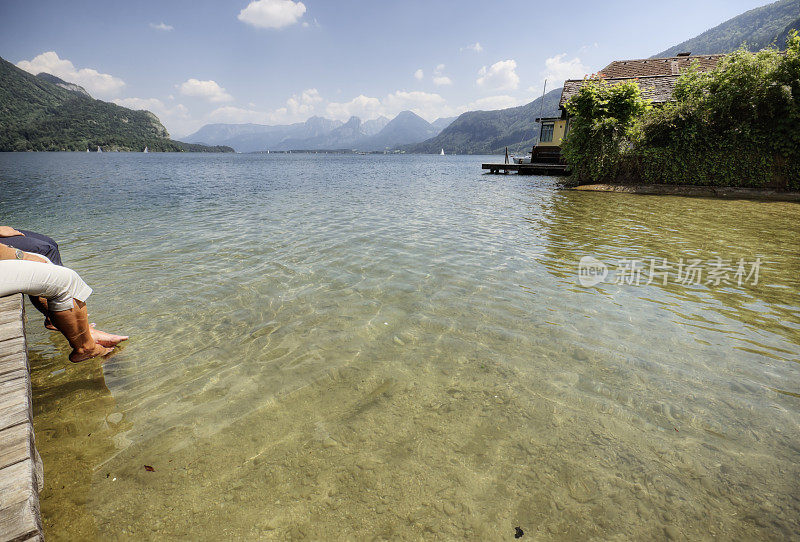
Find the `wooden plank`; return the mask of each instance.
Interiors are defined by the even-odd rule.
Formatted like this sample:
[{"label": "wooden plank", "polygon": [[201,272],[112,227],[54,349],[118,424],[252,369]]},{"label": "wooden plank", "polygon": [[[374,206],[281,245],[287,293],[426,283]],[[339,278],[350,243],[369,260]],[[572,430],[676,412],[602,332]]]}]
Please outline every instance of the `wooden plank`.
[{"label": "wooden plank", "polygon": [[9,541],[43,540],[38,495],[43,486],[43,471],[40,457],[35,447],[35,439],[32,421],[31,389],[27,351],[24,329],[24,304],[21,294],[0,298],[0,540]]},{"label": "wooden plank", "polygon": [[9,356],[18,356],[27,357],[26,352],[26,345],[24,337],[18,337],[16,338],[0,342],[0,359],[4,359]]},{"label": "wooden plank", "polygon": [[0,325],[0,342],[23,337],[24,330],[21,317],[18,317],[14,320]]},{"label": "wooden plank", "polygon": [[13,355],[0,358],[0,375],[2,375],[19,371],[27,371],[28,369],[24,357],[17,355]]},{"label": "wooden plank", "polygon": [[32,409],[28,398],[19,398],[15,400],[4,400],[0,407],[0,429],[4,429],[27,422],[32,422]]},{"label": "wooden plank", "polygon": [[[40,455],[38,451],[35,446],[35,435],[34,437],[33,447],[34,457],[34,473],[37,484],[37,499],[38,497],[38,492],[42,491],[44,487],[44,478],[43,463]],[[33,426],[31,421],[31,430],[33,435]]]},{"label": "wooden plank", "polygon": [[34,492],[38,485],[35,480],[35,468],[32,459],[27,459],[0,470],[0,510],[4,509],[17,503],[24,502],[36,494]]},{"label": "wooden plank", "polygon": [[22,376],[15,379],[0,382],[0,400],[6,396],[13,396],[18,393],[22,392],[27,393],[29,390],[29,385],[27,376]]},{"label": "wooden plank", "polygon": [[18,308],[22,306],[22,295],[18,294],[13,294],[13,295],[2,297],[0,297],[0,311],[4,311],[13,310]]},{"label": "wooden plank", "polygon": [[9,541],[22,541],[29,540],[41,535],[42,530],[41,528],[38,498],[13,504],[6,508],[0,510],[0,540]]},{"label": "wooden plank", "polygon": [[2,469],[31,458],[35,457],[34,446],[33,428],[29,421],[22,424],[8,428],[0,432],[0,477],[2,474]]},{"label": "wooden plank", "polygon": [[18,379],[26,379],[28,375],[27,368],[22,368],[17,370],[9,372],[4,373],[0,373],[0,383],[2,383]]},{"label": "wooden plank", "polygon": [[4,324],[10,322],[19,320],[19,315],[13,310],[0,310],[0,324]]}]

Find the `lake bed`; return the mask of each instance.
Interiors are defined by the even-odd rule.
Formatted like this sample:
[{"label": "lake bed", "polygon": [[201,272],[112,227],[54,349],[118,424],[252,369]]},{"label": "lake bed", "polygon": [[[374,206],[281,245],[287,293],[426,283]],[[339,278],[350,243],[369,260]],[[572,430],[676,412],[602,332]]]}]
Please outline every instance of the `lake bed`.
[{"label": "lake bed", "polygon": [[[561,191],[553,178],[483,175],[479,165],[486,157],[446,156],[91,154],[0,154],[2,223],[46,233],[61,242],[63,259],[95,289],[87,305],[98,327],[131,335],[131,340],[105,363],[68,364],[66,341],[42,329],[37,312],[27,311],[37,442],[46,469],[41,511],[48,539],[226,539],[242,537],[290,539],[509,539],[517,526],[540,539],[786,539],[800,535],[800,426],[800,204]],[[589,287],[579,283],[579,263],[586,255],[609,266],[607,279]],[[704,274],[698,282],[677,280],[677,264],[699,259]],[[647,279],[651,260],[674,265],[668,281]],[[708,275],[716,260],[731,262],[727,279],[715,285]],[[758,279],[734,276],[738,262],[759,263]],[[645,266],[638,279],[621,275],[629,259]]]}]

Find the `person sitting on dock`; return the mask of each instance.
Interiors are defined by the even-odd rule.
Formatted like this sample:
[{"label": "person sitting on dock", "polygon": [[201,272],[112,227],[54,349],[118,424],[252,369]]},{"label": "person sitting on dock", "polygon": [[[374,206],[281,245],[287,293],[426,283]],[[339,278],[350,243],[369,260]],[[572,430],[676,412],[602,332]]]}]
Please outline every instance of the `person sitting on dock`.
[{"label": "person sitting on dock", "polygon": [[25,230],[18,230],[9,226],[0,226],[0,238],[3,238],[2,243],[7,245],[27,252],[44,256],[56,265],[63,266],[57,242],[48,236],[34,232]]},{"label": "person sitting on dock", "polygon": [[[0,238],[3,244],[22,251],[43,256],[56,265],[63,266],[59,249],[57,242],[49,237],[35,232],[24,230],[18,230],[9,226],[0,226]],[[46,300],[35,296],[29,296],[30,300],[34,307],[45,316],[45,327],[53,331],[58,330],[50,321],[48,314]]]},{"label": "person sitting on dock", "polygon": [[113,335],[90,327],[85,302],[92,290],[75,271],[65,267],[55,265],[42,256],[25,252],[0,243],[0,296],[22,293],[30,296],[46,298],[47,302],[47,313],[52,323],[65,337],[73,349],[68,358],[74,363],[109,354],[118,343],[128,339],[127,336]]}]

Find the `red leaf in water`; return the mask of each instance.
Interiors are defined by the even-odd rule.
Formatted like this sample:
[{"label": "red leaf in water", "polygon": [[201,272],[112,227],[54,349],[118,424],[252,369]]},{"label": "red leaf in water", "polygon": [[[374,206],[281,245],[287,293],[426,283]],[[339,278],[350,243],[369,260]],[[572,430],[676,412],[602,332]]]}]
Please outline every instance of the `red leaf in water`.
[{"label": "red leaf in water", "polygon": [[145,470],[149,472],[154,472],[155,470],[152,466],[148,465],[144,465]]}]

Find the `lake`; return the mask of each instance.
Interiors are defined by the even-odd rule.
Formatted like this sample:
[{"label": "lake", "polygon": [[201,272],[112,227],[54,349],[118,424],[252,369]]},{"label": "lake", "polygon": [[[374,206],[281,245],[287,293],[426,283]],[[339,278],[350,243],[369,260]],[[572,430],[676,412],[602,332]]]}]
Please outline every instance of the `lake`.
[{"label": "lake", "polygon": [[[0,223],[47,233],[60,242],[63,259],[95,289],[88,303],[91,322],[132,338],[108,361],[69,364],[66,340],[43,329],[40,316],[29,305],[27,329],[33,382],[36,438],[44,463],[43,519],[48,540],[89,539],[511,539],[517,526],[531,539],[789,539],[800,534],[800,204],[562,191],[553,178],[484,175],[476,156],[234,155],[31,153],[0,155]],[[581,260],[591,263],[592,275],[580,274]]]}]

